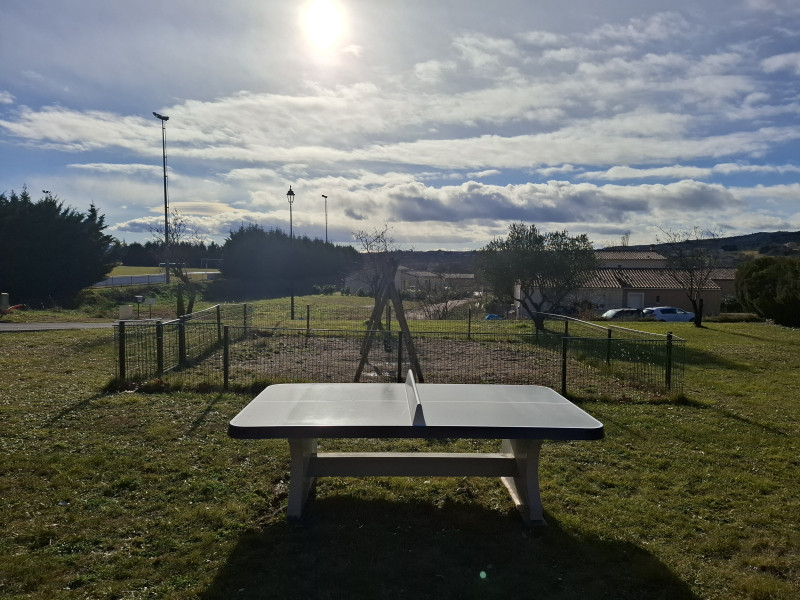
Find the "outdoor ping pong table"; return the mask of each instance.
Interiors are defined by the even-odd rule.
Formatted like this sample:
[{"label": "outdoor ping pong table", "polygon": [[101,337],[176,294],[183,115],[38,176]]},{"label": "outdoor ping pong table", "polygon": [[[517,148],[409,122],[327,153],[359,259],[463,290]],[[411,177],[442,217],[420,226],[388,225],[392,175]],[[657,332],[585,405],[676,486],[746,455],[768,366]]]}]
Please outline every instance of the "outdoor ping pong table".
[{"label": "outdoor ping pong table", "polygon": [[[539,454],[543,440],[595,440],[603,437],[603,424],[548,387],[526,385],[446,384],[416,384],[410,371],[406,383],[323,383],[270,385],[251,402],[229,423],[229,436],[242,439],[288,438],[291,458],[288,517],[300,517],[316,477],[329,476],[468,476],[501,477],[526,523],[544,524],[538,477]],[[317,438],[440,438],[503,439],[500,453],[433,453],[429,452],[317,453]]]}]

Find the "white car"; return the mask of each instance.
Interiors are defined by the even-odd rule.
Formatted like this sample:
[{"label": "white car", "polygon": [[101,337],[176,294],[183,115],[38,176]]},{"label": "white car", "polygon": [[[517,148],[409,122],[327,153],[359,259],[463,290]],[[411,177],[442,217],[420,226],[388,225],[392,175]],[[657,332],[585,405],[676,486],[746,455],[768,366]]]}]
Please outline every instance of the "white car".
[{"label": "white car", "polygon": [[680,308],[672,307],[651,307],[643,309],[642,314],[645,317],[651,317],[658,321],[669,321],[692,322],[695,320],[695,314],[692,312],[688,312]]},{"label": "white car", "polygon": [[636,319],[642,316],[642,310],[631,308],[619,308],[617,309],[612,309],[608,310],[601,315],[601,318],[607,320],[612,320],[616,319],[623,320]]}]

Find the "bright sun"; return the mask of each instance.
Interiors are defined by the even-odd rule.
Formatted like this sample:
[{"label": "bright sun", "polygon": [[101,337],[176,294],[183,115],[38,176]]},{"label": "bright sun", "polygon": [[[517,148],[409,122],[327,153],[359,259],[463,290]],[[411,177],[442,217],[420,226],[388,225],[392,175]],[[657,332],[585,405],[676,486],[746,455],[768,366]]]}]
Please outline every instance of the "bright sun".
[{"label": "bright sun", "polygon": [[312,42],[319,48],[324,50],[330,48],[337,40],[341,34],[342,26],[342,17],[338,6],[334,0],[313,0],[306,9],[305,20],[306,30]]}]

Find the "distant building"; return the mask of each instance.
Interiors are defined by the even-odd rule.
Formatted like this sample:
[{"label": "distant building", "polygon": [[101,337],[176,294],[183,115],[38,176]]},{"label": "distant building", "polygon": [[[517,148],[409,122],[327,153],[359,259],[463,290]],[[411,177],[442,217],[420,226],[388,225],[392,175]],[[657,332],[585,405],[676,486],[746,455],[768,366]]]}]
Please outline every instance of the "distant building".
[{"label": "distant building", "polygon": [[[675,306],[691,312],[693,308],[682,284],[679,270],[667,268],[667,257],[655,251],[626,250],[602,251],[595,252],[601,267],[594,271],[584,287],[578,290],[564,302],[568,305],[588,305],[597,309],[626,308],[643,308],[651,306]],[[709,280],[701,289],[705,315],[719,315],[722,298],[735,293],[733,284],[735,269],[714,269]]]},{"label": "distant building", "polygon": [[[472,291],[475,285],[475,275],[468,273],[437,273],[411,269],[400,265],[396,271],[394,283],[399,292],[445,287],[462,289],[468,291]],[[377,283],[377,278],[374,269],[364,268],[349,274],[345,279],[345,287],[349,289],[351,293],[358,293],[360,289],[365,294],[373,294],[373,288]]]}]

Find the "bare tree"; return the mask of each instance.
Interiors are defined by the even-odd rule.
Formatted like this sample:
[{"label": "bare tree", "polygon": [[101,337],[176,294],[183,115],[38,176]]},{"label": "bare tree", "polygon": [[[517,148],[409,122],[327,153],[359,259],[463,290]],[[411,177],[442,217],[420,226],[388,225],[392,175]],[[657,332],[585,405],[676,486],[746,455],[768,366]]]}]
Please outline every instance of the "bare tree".
[{"label": "bare tree", "polygon": [[180,282],[176,290],[176,313],[179,317],[193,312],[199,288],[198,282],[192,280],[186,265],[185,249],[190,246],[199,244],[204,242],[197,228],[193,226],[174,208],[171,218],[166,240],[169,244],[165,244],[165,232],[163,226],[152,227],[150,231],[154,240],[162,254],[159,258],[171,275]]},{"label": "bare tree", "polygon": [[399,249],[394,239],[390,233],[390,227],[385,223],[382,229],[375,228],[371,230],[361,230],[353,233],[354,238],[359,244],[363,258],[361,276],[369,286],[369,295],[377,300],[378,287],[382,277],[389,257]]},{"label": "bare tree", "polygon": [[462,289],[447,285],[447,279],[445,274],[436,274],[436,281],[430,281],[425,283],[418,292],[418,299],[420,302],[420,308],[427,319],[434,320],[445,320],[447,319],[451,309],[459,304],[459,300],[463,300],[470,292]]},{"label": "bare tree", "polygon": [[694,326],[702,328],[703,310],[703,302],[702,293],[708,288],[713,272],[718,266],[720,254],[716,241],[720,238],[719,232],[712,230],[704,230],[696,226],[689,230],[673,230],[660,228],[662,236],[657,238],[657,242],[665,247],[671,275],[682,289],[691,303],[695,314]]}]

